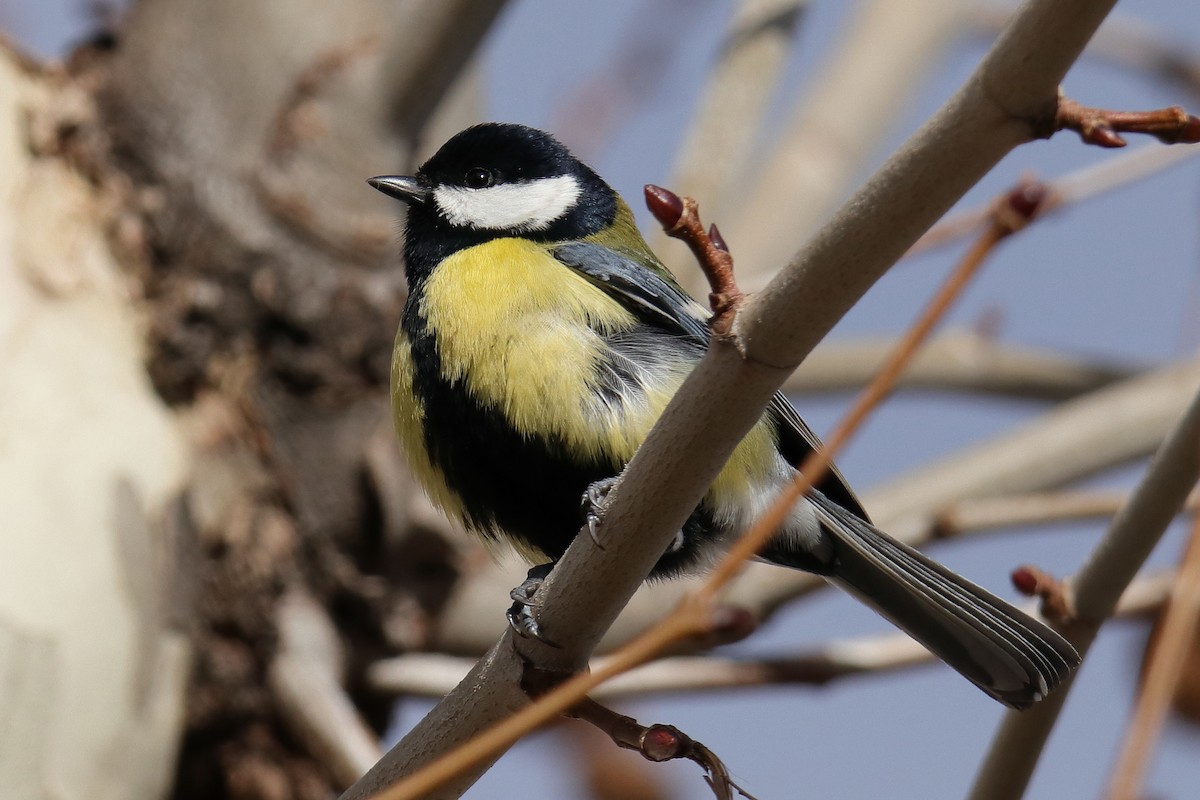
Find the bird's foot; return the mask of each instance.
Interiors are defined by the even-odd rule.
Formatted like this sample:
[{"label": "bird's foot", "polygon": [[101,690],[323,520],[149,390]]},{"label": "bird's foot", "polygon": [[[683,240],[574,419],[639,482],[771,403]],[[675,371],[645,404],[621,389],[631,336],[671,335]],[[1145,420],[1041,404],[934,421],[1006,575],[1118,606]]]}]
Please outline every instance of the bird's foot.
[{"label": "bird's foot", "polygon": [[598,530],[603,517],[604,510],[609,494],[619,481],[619,475],[594,482],[588,486],[581,498],[581,507],[584,513],[586,525],[591,539],[598,548],[604,549],[598,537]]},{"label": "bird's foot", "polygon": [[559,647],[543,635],[536,617],[537,604],[532,599],[553,567],[553,562],[532,567],[528,572],[526,578],[521,584],[510,591],[510,597],[514,602],[505,614],[510,626],[518,635],[528,638],[532,638],[552,647]]}]

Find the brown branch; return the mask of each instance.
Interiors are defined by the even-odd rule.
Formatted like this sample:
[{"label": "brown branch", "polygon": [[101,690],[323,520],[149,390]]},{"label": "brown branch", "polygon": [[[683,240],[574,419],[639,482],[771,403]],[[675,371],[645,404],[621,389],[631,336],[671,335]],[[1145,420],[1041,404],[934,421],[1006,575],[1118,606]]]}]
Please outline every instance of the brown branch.
[{"label": "brown branch", "polygon": [[706,232],[700,219],[696,201],[690,197],[681,198],[670,190],[648,183],[644,188],[645,200],[648,208],[662,226],[665,233],[684,242],[694,255],[709,283],[710,289],[709,299],[713,314],[709,324],[715,335],[724,336],[730,332],[734,316],[743,298],[733,275],[733,257],[715,224]]},{"label": "brown branch", "polygon": [[[1200,395],[1196,396],[1158,451],[1132,497],[1117,516],[1104,538],[1098,543],[1079,572],[1067,585],[1066,606],[1075,613],[1065,633],[1080,653],[1085,655],[1105,619],[1110,615],[1118,599],[1178,511],[1200,476],[1200,454],[1195,445],[1200,439]],[[1022,714],[1007,713],[977,774],[970,798],[974,800],[1006,800],[1022,796],[1045,744],[1069,693],[1071,680],[1058,692]]]},{"label": "brown branch", "polygon": [[706,771],[705,779],[718,800],[731,800],[735,791],[751,800],[755,799],[734,782],[723,762],[708,748],[673,726],[660,724],[644,726],[631,717],[619,714],[590,699],[586,698],[566,713],[571,717],[588,722],[603,732],[619,747],[637,752],[649,761],[660,762],[684,758],[699,764]]},{"label": "brown branch", "polygon": [[1011,574],[1012,584],[1023,594],[1040,599],[1042,614],[1049,620],[1061,627],[1068,626],[1075,616],[1069,605],[1069,599],[1064,582],[1038,567],[1026,564],[1018,567]]},{"label": "brown branch", "polygon": [[1072,130],[1078,133],[1084,142],[1108,148],[1124,147],[1127,143],[1120,133],[1136,133],[1150,135],[1167,144],[1200,142],[1200,119],[1190,114],[1180,106],[1137,112],[1114,111],[1084,106],[1065,96],[1060,97],[1054,121],[1054,130]]},{"label": "brown branch", "polygon": [[1108,797],[1112,800],[1136,800],[1140,795],[1139,788],[1149,759],[1185,669],[1200,620],[1200,518],[1194,525],[1170,599],[1165,611],[1156,645],[1151,653],[1134,714],[1120,755],[1113,770]]},{"label": "brown branch", "polygon": [[[1060,211],[1072,205],[1158,174],[1188,159],[1200,155],[1200,147],[1163,148],[1151,145],[1135,149],[1110,159],[1043,183],[1049,188],[1042,214]],[[918,240],[908,251],[907,256],[942,246],[976,232],[985,222],[990,211],[990,204],[960,212],[941,221]]]}]

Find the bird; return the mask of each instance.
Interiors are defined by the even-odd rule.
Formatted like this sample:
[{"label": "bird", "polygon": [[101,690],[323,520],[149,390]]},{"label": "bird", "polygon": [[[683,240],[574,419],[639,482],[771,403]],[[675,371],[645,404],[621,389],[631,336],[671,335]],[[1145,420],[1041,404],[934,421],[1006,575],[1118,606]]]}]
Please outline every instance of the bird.
[{"label": "bird", "polygon": [[[513,595],[519,607],[578,534],[602,516],[604,496],[709,344],[708,311],[689,297],[644,241],[629,206],[609,184],[548,132],[519,124],[487,122],[456,133],[413,174],[370,177],[369,185],[408,206],[402,254],[408,290],[394,346],[390,386],[395,431],[413,472],[436,506],[490,542],[509,541],[536,566]],[[814,487],[757,555],[759,560],[820,575],[862,600],[1000,703],[1018,709],[1028,707],[1064,681],[1080,663],[1074,647],[1050,627],[876,528],[843,475],[834,466]],[[783,394],[777,393],[653,567],[650,580],[703,571],[796,475],[797,468],[821,443]],[[540,633],[524,608],[509,617],[520,632]]]}]

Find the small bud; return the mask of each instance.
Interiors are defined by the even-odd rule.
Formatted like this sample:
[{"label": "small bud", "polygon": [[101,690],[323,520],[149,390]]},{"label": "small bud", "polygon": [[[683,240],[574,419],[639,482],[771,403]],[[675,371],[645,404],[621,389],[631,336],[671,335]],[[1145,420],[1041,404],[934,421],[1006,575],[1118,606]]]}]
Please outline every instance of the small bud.
[{"label": "small bud", "polygon": [[1128,142],[1108,125],[1097,125],[1085,130],[1085,140],[1103,147],[1110,148],[1118,148],[1125,147]]},{"label": "small bud", "polygon": [[745,639],[757,629],[759,621],[757,617],[744,607],[728,605],[719,605],[714,609],[710,620],[711,632],[714,638],[721,644],[727,644]]},{"label": "small bud", "polygon": [[724,252],[730,252],[729,247],[721,235],[715,223],[710,226],[709,233],[709,237],[715,247]]},{"label": "small bud", "polygon": [[1175,141],[1182,143],[1200,143],[1200,118],[1189,114],[1187,120],[1177,140]]},{"label": "small bud", "polygon": [[1022,566],[1013,570],[1010,577],[1014,586],[1018,591],[1027,596],[1035,596],[1038,592],[1039,586],[1041,582],[1034,570],[1027,566]]},{"label": "small bud", "polygon": [[678,223],[684,212],[684,205],[682,199],[676,194],[665,188],[652,184],[647,184],[644,188],[644,194],[647,207],[665,229],[670,229]]},{"label": "small bud", "polygon": [[678,758],[684,753],[688,739],[683,733],[673,726],[661,724],[656,724],[648,727],[643,735],[641,743],[641,752],[648,760],[659,762]]},{"label": "small bud", "polygon": [[1010,208],[1025,220],[1030,220],[1036,216],[1048,196],[1047,186],[1038,181],[1023,181],[1009,193],[1007,200]]}]

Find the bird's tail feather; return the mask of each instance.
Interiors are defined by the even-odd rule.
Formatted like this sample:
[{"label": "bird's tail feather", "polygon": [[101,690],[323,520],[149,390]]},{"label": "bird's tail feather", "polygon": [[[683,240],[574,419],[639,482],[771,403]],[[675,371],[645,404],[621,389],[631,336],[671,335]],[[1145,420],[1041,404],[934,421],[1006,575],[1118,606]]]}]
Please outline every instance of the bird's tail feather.
[{"label": "bird's tail feather", "polygon": [[836,564],[831,580],[859,597],[992,697],[1013,708],[1024,708],[1038,700],[1067,678],[1081,660],[1070,643],[1044,624],[870,525],[816,491],[809,496],[823,525],[836,541]]}]

